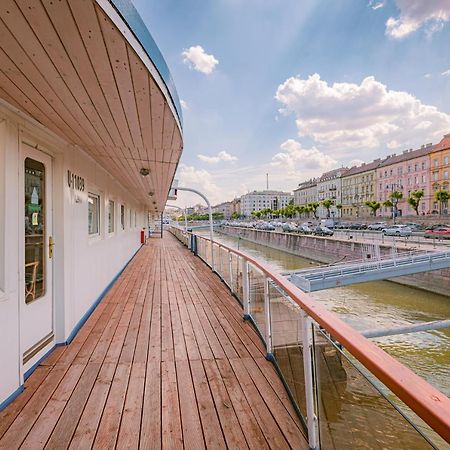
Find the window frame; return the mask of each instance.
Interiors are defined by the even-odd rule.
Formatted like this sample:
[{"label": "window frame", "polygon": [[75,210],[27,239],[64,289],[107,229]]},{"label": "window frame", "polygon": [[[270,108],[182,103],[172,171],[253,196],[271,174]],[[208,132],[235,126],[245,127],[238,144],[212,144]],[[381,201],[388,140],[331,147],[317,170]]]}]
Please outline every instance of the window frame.
[{"label": "window frame", "polygon": [[[88,191],[88,234],[89,238],[95,238],[100,236],[101,234],[101,195],[97,193],[90,191]],[[95,199],[96,200],[97,208],[97,215],[96,213],[97,221],[97,231],[93,233],[92,234],[90,230],[89,217],[89,207],[90,201],[89,201],[91,197]]]},{"label": "window frame", "polygon": [[[111,199],[108,199],[107,208],[107,222],[108,226],[107,231],[108,231],[108,235],[112,235],[115,234],[116,229],[115,224],[116,222],[115,201]],[[111,218],[112,220],[112,231],[111,228]],[[111,213],[111,204],[112,206],[112,216]]]},{"label": "window frame", "polygon": [[122,231],[125,231],[125,206],[124,204],[120,204],[120,226]]}]

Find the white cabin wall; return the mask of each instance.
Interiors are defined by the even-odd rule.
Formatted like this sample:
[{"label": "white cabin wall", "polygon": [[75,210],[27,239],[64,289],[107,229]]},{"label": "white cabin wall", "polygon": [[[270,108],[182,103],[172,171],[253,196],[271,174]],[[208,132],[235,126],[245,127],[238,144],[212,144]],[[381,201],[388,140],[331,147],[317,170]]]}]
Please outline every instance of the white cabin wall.
[{"label": "white cabin wall", "polygon": [[18,289],[18,245],[19,215],[18,182],[18,127],[5,118],[0,117],[0,238],[1,242],[0,249],[0,359],[1,368],[0,373],[0,403],[20,387],[20,371],[19,318]]},{"label": "white cabin wall", "polygon": [[[23,283],[18,274],[23,272],[19,266],[23,259],[19,250],[19,239],[23,239],[23,212],[20,206],[24,200],[19,197],[19,174],[23,167],[19,151],[22,140],[53,157],[53,233],[55,242],[53,263],[54,303],[54,328],[56,344],[65,342],[105,289],[129,261],[140,247],[140,232],[145,223],[146,207],[138,203],[123,186],[118,183],[90,157],[82,151],[64,142],[40,125],[5,105],[0,105],[0,350],[0,405],[23,384],[22,353],[20,346],[20,322],[19,305]],[[90,237],[88,233],[88,206],[87,199],[89,190],[101,195],[100,237]],[[85,179],[85,192],[80,192],[70,188],[67,182],[67,169]],[[107,202],[110,197],[115,203],[115,232],[108,234]],[[120,229],[120,203],[125,205],[125,231]],[[134,226],[134,216],[130,227],[130,209],[138,212],[136,226]]]}]

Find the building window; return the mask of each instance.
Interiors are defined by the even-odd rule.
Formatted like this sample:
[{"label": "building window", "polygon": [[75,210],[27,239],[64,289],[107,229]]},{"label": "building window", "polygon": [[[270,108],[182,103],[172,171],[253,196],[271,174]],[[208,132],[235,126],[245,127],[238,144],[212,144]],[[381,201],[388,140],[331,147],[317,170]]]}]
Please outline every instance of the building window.
[{"label": "building window", "polygon": [[115,206],[114,201],[110,200],[109,199],[108,208],[108,231],[109,233],[113,233],[115,229]]},{"label": "building window", "polygon": [[443,177],[446,181],[447,180],[449,179],[448,172],[449,171],[444,171],[443,173]]},{"label": "building window", "polygon": [[426,167],[426,163],[424,162],[422,162],[422,169],[423,171]]},{"label": "building window", "polygon": [[120,222],[122,230],[125,230],[125,209],[124,205],[120,205]]},{"label": "building window", "polygon": [[434,159],[433,161],[434,167],[438,167],[438,159]]},{"label": "building window", "polygon": [[448,165],[449,159],[448,155],[447,157],[446,155],[443,159],[444,163],[444,165]]},{"label": "building window", "polygon": [[88,229],[89,235],[98,235],[100,228],[100,196],[92,193],[88,193]]},{"label": "building window", "polygon": [[434,181],[438,181],[438,174],[439,176],[438,172],[434,172],[433,175],[433,179]]}]

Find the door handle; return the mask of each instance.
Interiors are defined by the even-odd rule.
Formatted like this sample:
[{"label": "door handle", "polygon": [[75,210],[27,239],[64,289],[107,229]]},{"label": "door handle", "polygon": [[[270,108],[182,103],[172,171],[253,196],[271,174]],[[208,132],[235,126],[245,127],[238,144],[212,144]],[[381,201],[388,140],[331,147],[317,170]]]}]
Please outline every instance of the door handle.
[{"label": "door handle", "polygon": [[53,256],[53,248],[55,244],[53,240],[53,236],[49,236],[49,241],[48,245],[49,249],[49,258],[52,258]]}]

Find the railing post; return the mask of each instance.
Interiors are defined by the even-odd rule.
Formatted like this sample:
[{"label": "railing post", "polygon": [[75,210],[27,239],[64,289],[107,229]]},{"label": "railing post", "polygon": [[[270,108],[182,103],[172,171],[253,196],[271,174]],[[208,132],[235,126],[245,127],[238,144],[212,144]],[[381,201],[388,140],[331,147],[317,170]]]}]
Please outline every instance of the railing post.
[{"label": "railing post", "polygon": [[312,323],[310,317],[301,309],[302,330],[303,350],[303,360],[305,384],[306,408],[308,435],[309,449],[319,449],[318,435],[318,425],[317,416],[315,412],[315,392],[313,372],[313,360]]},{"label": "railing post", "polygon": [[243,261],[242,286],[243,284],[243,301],[244,315],[244,319],[249,319],[250,317],[250,294],[249,271],[249,267],[248,262],[245,258]]},{"label": "railing post", "polygon": [[232,254],[230,250],[228,251],[229,255],[229,265],[230,283],[230,289],[233,294],[234,292],[233,285],[233,281],[232,264]]},{"label": "railing post", "polygon": [[266,332],[266,344],[267,356],[269,359],[272,355],[272,334],[271,319],[270,306],[269,283],[269,278],[265,278],[264,285],[264,302],[265,310]]}]

